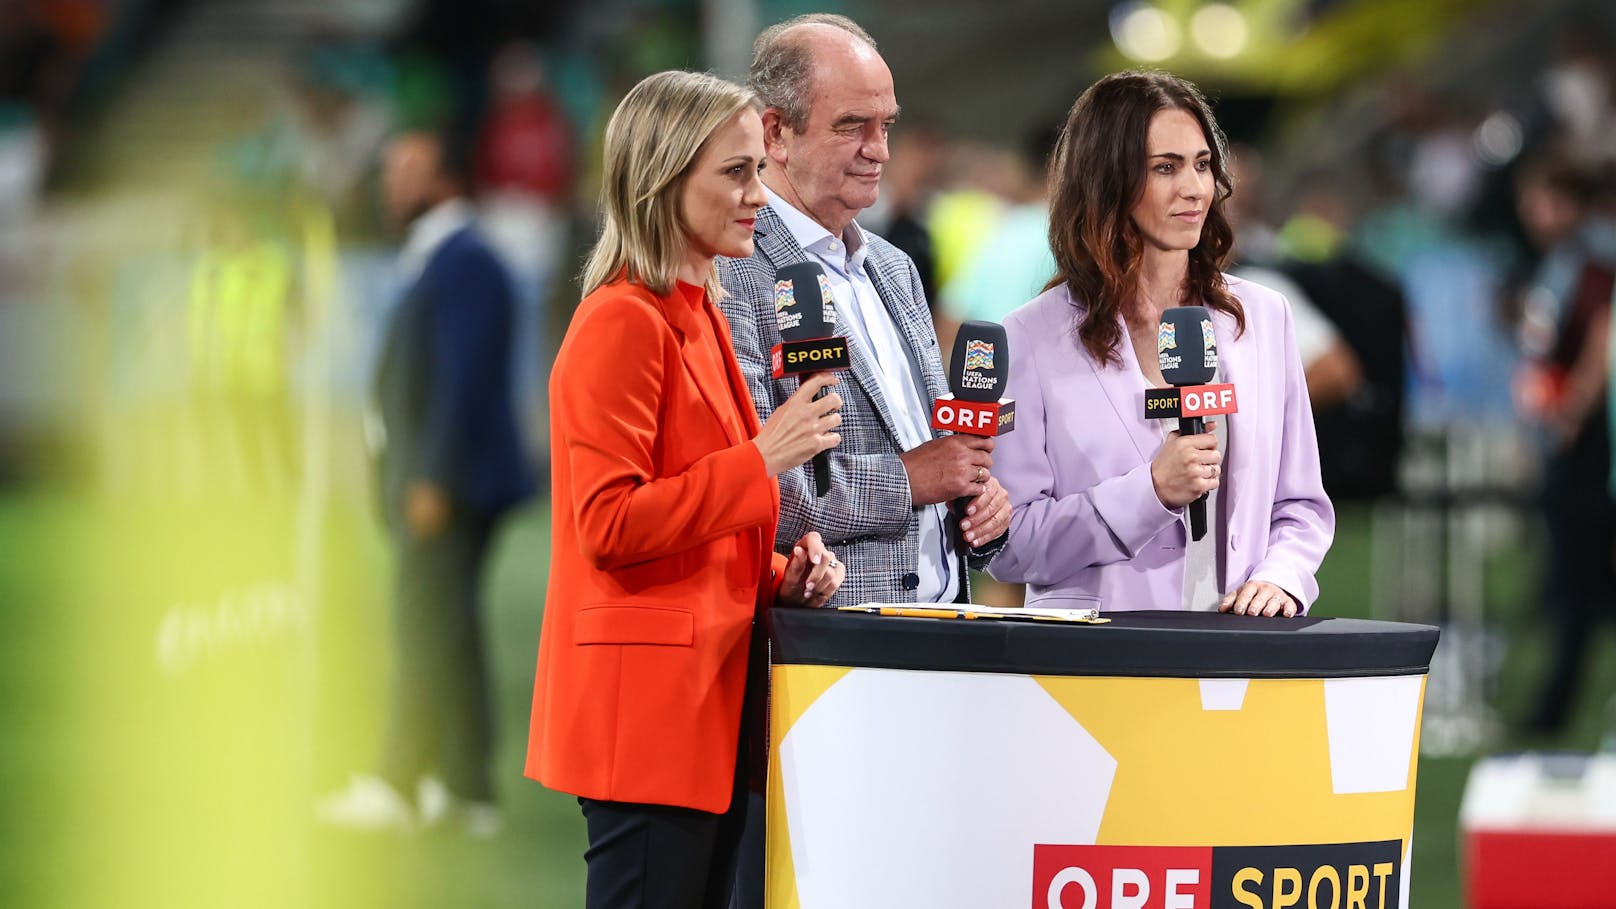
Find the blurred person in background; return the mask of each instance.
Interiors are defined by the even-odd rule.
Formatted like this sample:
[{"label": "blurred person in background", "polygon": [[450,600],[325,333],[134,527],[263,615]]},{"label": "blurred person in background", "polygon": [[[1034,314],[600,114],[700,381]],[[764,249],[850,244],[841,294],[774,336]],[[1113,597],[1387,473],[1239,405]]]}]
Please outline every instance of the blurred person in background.
[{"label": "blurred person in background", "polygon": [[186,310],[187,322],[188,379],[205,446],[212,456],[203,463],[225,465],[219,484],[233,495],[260,493],[276,497],[289,494],[298,486],[294,411],[290,389],[298,316],[297,265],[285,240],[278,236],[266,207],[245,195],[214,200],[209,207],[204,246],[189,269]]},{"label": "blurred person in background", "polygon": [[926,298],[930,301],[937,301],[936,267],[931,234],[927,225],[929,204],[934,193],[944,147],[944,139],[939,133],[923,126],[906,125],[899,133],[890,137],[891,158],[883,175],[883,190],[872,218],[883,225],[880,234],[914,261]]},{"label": "blurred person in background", "polygon": [[372,210],[368,193],[374,165],[387,139],[393,115],[383,93],[390,74],[389,64],[376,52],[362,46],[318,45],[304,51],[292,76],[288,108],[269,136],[273,154],[281,157],[300,185],[313,191],[348,224],[367,223]]},{"label": "blurred person in background", "polygon": [[578,796],[588,831],[587,909],[724,909],[730,900],[750,787],[765,766],[766,663],[762,632],[765,612],[772,605],[822,606],[834,595],[847,570],[811,530],[786,543],[789,556],[774,553],[779,499],[775,478],[838,443],[840,396],[812,397],[836,381],[830,372],[813,377],[760,424],[715,299],[720,292],[713,258],[751,254],[754,220],[766,199],[759,174],[766,164],[760,106],[752,92],[706,74],[666,71],[643,80],[622,101],[606,129],[602,205],[605,226],[581,278],[584,292],[551,374],[554,527],[525,773],[549,787]]},{"label": "blurred person in background", "polygon": [[[1363,384],[1362,368],[1357,357],[1328,318],[1318,308],[1306,291],[1278,268],[1277,234],[1268,217],[1263,195],[1261,155],[1255,148],[1235,143],[1230,147],[1229,168],[1233,189],[1224,208],[1236,236],[1229,273],[1283,294],[1291,308],[1298,355],[1302,363],[1316,422],[1321,409],[1337,405],[1359,391]],[[1321,446],[1321,458],[1327,457]]]},{"label": "blurred person in background", "polygon": [[[935,278],[939,294],[951,285],[982,248],[991,242],[1007,211],[1029,194],[1028,173],[1019,154],[1008,149],[973,141],[956,140],[944,146],[939,180],[941,187],[933,194],[926,213],[926,225],[932,244]],[[934,311],[941,311],[938,298],[927,296]]]},{"label": "blurred person in background", "polygon": [[[1398,489],[1398,468],[1404,445],[1404,411],[1409,328],[1407,305],[1401,289],[1368,265],[1350,240],[1353,218],[1349,201],[1335,186],[1336,176],[1322,173],[1304,177],[1297,211],[1278,231],[1279,271],[1294,283],[1327,321],[1339,347],[1335,354],[1303,355],[1318,437],[1324,484],[1333,499],[1368,499],[1393,495]],[[1298,349],[1304,349],[1303,316],[1296,316]]]},{"label": "blurred person in background", "polygon": [[1554,656],[1526,725],[1531,732],[1551,734],[1561,731],[1574,707],[1595,626],[1616,607],[1616,511],[1609,492],[1611,449],[1606,410],[1610,370],[1608,362],[1610,311],[1616,284],[1616,224],[1609,209],[1612,189],[1581,160],[1552,150],[1523,164],[1517,187],[1517,203],[1523,228],[1541,256],[1526,288],[1520,337],[1526,363],[1516,385],[1520,407],[1544,429],[1541,504],[1547,536],[1542,592],[1543,606],[1554,625]]},{"label": "blurred person in background", "polygon": [[[999,458],[1014,510],[1009,542],[988,570],[999,580],[1028,583],[1028,604],[1121,610],[1175,608],[1270,616],[1303,614],[1318,595],[1316,572],[1334,536],[1334,510],[1322,487],[1311,410],[1287,304],[1279,293],[1222,273],[1234,236],[1221,208],[1231,189],[1224,138],[1199,90],[1169,73],[1127,71],[1106,77],[1086,90],[1073,107],[1054,154],[1050,241],[1059,271],[1047,291],[1006,318],[1012,351],[1009,393],[1017,399],[1017,428],[999,440]],[[1144,415],[1145,389],[1165,386],[1158,358],[1163,311],[1183,304],[1207,306],[1219,356],[1216,382],[1234,383],[1240,394],[1240,412],[1209,421],[1205,432],[1187,437]],[[1192,541],[1184,508],[1207,494],[1207,533]]]},{"label": "blurred person in background", "polygon": [[957,273],[943,289],[938,322],[939,341],[944,351],[951,351],[959,324],[969,320],[1002,321],[1009,313],[1043,290],[1055,273],[1055,262],[1048,245],[1048,165],[1059,127],[1035,130],[1025,141],[1016,159],[1006,161],[1005,200],[1008,204],[984,243],[969,253]]},{"label": "blurred person in background", "polygon": [[501,825],[491,774],[493,724],[482,635],[482,577],[491,542],[503,516],[532,493],[534,482],[520,444],[511,389],[512,293],[507,273],[477,230],[466,194],[470,163],[462,145],[429,133],[411,132],[390,140],[383,159],[382,192],[390,219],[408,231],[399,266],[408,291],[388,325],[375,380],[377,467],[382,511],[396,552],[395,661],[392,704],[378,777],[357,777],[348,788],[322,801],[320,817],[334,824],[376,828],[457,818],[473,835],[492,835]]},{"label": "blurred person in background", "polygon": [[564,250],[568,247],[575,169],[572,129],[561,106],[548,91],[545,63],[536,44],[515,42],[499,50],[492,65],[490,106],[477,140],[477,178],[481,227],[512,273],[517,301],[518,398],[535,460],[542,463],[549,454],[539,446],[544,436],[544,398],[542,385],[549,318],[546,307],[554,295]]}]

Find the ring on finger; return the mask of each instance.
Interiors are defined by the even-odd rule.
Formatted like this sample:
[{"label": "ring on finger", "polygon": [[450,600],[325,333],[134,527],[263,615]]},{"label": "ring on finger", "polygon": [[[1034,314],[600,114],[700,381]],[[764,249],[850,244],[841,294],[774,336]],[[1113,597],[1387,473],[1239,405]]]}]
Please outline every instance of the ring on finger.
[{"label": "ring on finger", "polygon": [[982,466],[978,465],[976,468],[976,474],[975,481],[979,483],[983,481],[986,472]]}]

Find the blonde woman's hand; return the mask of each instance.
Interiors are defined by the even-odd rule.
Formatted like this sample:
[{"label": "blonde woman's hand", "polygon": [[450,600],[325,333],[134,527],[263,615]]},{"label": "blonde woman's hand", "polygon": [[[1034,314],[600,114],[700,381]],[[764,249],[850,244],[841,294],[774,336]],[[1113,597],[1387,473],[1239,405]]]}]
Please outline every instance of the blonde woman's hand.
[{"label": "blonde woman's hand", "polygon": [[843,401],[837,393],[830,393],[815,401],[814,395],[838,381],[834,373],[814,373],[803,380],[799,389],[774,411],[763,425],[754,442],[762,455],[768,475],[776,476],[807,461],[815,455],[838,445],[841,437],[835,430],[843,422],[839,410]]},{"label": "blonde woman's hand", "polygon": [[821,536],[816,532],[808,532],[795,545],[787,564],[778,597],[779,604],[787,606],[818,608],[826,604],[845,578],[846,566],[838,560],[833,552],[824,546]]}]

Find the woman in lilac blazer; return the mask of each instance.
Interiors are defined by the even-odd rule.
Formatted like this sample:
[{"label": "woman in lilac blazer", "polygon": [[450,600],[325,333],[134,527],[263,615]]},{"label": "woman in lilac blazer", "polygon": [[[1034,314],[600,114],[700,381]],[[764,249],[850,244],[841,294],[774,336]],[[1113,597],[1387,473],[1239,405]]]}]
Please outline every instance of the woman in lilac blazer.
[{"label": "woman in lilac blazer", "polygon": [[[1007,393],[1017,401],[1016,430],[997,440],[995,472],[1011,496],[1014,512],[1007,545],[989,568],[998,580],[1028,583],[1028,606],[1098,606],[1104,610],[1193,608],[1266,616],[1302,614],[1317,597],[1316,571],[1333,538],[1334,511],[1321,485],[1315,430],[1287,302],[1277,292],[1221,273],[1234,235],[1221,209],[1231,190],[1223,136],[1195,87],[1168,74],[1128,72],[1108,76],[1084,92],[1072,109],[1055,151],[1050,235],[1058,272],[1049,289],[1005,319],[1012,359]],[[1145,388],[1164,384],[1156,362],[1158,325],[1165,308],[1201,304],[1211,310],[1222,381],[1236,385],[1239,412],[1209,421],[1206,433],[1186,437],[1143,415]],[[1190,542],[1184,506],[1206,492],[1211,530],[1199,543]]]}]

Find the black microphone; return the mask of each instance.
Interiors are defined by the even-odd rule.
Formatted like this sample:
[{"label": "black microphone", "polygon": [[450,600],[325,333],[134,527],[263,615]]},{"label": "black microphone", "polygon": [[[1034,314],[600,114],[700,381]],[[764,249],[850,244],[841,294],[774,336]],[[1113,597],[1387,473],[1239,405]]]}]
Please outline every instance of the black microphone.
[{"label": "black microphone", "polygon": [[948,382],[951,391],[957,399],[976,402],[993,402],[1000,398],[1008,373],[1008,352],[1005,327],[997,323],[986,321],[967,321],[961,325],[956,335],[948,375]]},{"label": "black microphone", "polygon": [[[1206,385],[1215,374],[1218,363],[1217,347],[1209,311],[1203,306],[1171,307],[1163,312],[1158,332],[1158,363],[1165,382],[1177,387]],[[1188,505],[1192,540],[1201,540],[1206,532],[1206,494]],[[1206,430],[1202,416],[1180,416],[1178,429],[1182,435],[1200,434]]]},{"label": "black microphone", "polygon": [[1001,396],[1008,378],[1008,346],[1005,328],[996,322],[969,321],[961,325],[956,335],[948,372],[949,394],[937,399],[932,410],[932,428],[988,437],[995,436],[1012,430],[1014,425],[1014,401]]},{"label": "black microphone", "polygon": [[[932,428],[985,437],[992,437],[1012,430],[1014,426],[1014,401],[1000,397],[1007,381],[1009,352],[1005,327],[997,323],[984,321],[967,321],[961,325],[956,335],[948,372],[950,393],[934,401],[932,412]],[[958,519],[964,519],[969,497],[961,497],[952,502],[952,509]]]},{"label": "black microphone", "polygon": [[[786,265],[777,270],[774,288],[774,300],[777,322],[783,342],[771,351],[774,378],[790,375],[804,376],[823,371],[849,368],[850,362],[846,339],[833,334],[836,318],[832,293],[822,266],[816,262],[803,262]],[[825,496],[830,490],[829,452],[821,450],[812,460],[817,496]],[[823,388],[816,397],[823,396]]]}]

